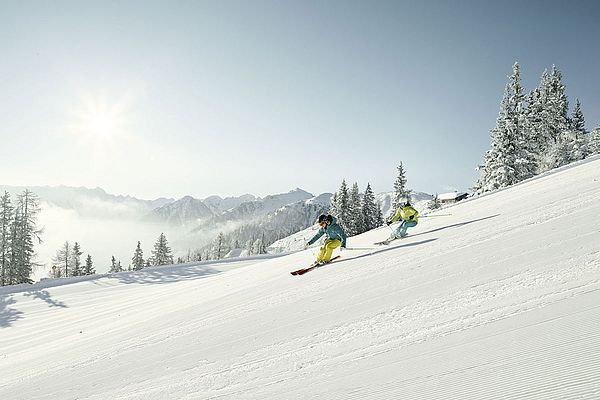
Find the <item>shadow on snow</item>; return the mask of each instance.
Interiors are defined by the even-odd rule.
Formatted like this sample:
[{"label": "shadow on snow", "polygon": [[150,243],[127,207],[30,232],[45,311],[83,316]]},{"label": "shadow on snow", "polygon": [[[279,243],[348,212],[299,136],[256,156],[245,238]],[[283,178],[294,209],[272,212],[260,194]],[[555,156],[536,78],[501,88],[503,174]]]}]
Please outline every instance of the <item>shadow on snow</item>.
[{"label": "shadow on snow", "polygon": [[120,283],[131,284],[162,284],[199,279],[222,272],[209,265],[178,265],[180,266],[158,267],[150,267],[137,271],[119,273],[107,276],[108,279],[117,279]]},{"label": "shadow on snow", "polygon": [[48,304],[49,307],[67,308],[67,305],[61,301],[56,300],[52,299],[50,293],[45,290],[38,290],[36,291],[28,291],[24,293],[24,295],[32,298],[41,300]]},{"label": "shadow on snow", "polygon": [[473,220],[468,221],[454,224],[445,226],[427,231],[418,233],[413,235],[409,234],[408,238],[426,234],[440,231],[446,229],[457,227],[459,227],[477,222],[478,222],[486,220],[500,216],[500,214],[496,214],[489,216],[480,218]]},{"label": "shadow on snow", "polygon": [[339,261],[334,262],[337,263],[347,261],[354,260],[390,251],[404,248],[416,246],[432,242],[439,238],[433,238],[415,242],[410,242],[405,244],[387,247],[386,247],[372,251],[371,252],[347,259],[343,258]]},{"label": "shadow on snow", "polygon": [[11,297],[6,296],[8,295],[0,295],[0,328],[4,328],[8,327],[15,321],[21,318],[23,313],[15,309],[9,307],[10,305],[15,303],[15,300]]}]

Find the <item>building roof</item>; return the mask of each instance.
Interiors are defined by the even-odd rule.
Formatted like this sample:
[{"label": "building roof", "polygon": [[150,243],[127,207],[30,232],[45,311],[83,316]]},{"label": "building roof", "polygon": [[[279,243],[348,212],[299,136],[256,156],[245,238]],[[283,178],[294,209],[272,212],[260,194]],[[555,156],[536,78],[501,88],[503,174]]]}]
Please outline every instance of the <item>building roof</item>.
[{"label": "building roof", "polygon": [[466,193],[462,192],[450,192],[448,193],[444,193],[438,194],[438,200],[442,201],[447,200],[455,200],[459,197],[466,195]]}]

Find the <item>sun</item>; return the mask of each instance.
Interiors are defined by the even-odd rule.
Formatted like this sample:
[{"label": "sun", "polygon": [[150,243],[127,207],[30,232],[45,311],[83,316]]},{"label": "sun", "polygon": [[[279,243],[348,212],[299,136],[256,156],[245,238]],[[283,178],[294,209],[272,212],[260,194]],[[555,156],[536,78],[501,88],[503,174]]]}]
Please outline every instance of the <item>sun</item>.
[{"label": "sun", "polygon": [[92,112],[84,116],[83,120],[84,130],[94,137],[100,139],[114,136],[118,129],[118,118],[105,110],[93,110]]},{"label": "sun", "polygon": [[98,144],[116,141],[123,138],[127,133],[127,117],[129,106],[129,100],[125,97],[111,103],[103,96],[97,96],[87,95],[81,99],[80,105],[72,112],[73,117],[73,122],[71,125],[71,131],[81,139],[87,142],[92,141]]}]

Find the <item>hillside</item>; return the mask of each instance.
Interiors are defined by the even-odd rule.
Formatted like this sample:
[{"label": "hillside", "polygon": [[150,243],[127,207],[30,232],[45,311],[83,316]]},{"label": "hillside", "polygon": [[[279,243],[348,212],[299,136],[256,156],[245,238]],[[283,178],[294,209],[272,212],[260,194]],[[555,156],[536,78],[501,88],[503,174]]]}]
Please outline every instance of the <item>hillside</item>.
[{"label": "hillside", "polygon": [[344,251],[340,261],[296,278],[288,273],[313,261],[316,248],[277,258],[179,266],[119,274],[58,286],[51,282],[19,290],[0,288],[0,399],[403,399],[546,399],[597,398],[599,392],[600,350],[600,158],[588,161],[443,210],[448,216],[424,218],[407,238],[383,249],[371,245],[389,235],[387,226],[350,239],[347,246],[372,250]]}]

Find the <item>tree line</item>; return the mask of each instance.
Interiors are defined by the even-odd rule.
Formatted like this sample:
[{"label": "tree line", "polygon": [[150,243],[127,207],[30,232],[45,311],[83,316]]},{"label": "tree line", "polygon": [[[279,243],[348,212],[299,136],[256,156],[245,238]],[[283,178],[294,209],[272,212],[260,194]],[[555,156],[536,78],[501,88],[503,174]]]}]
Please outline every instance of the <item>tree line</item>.
[{"label": "tree line", "polygon": [[[332,197],[329,213],[337,218],[338,223],[341,225],[349,236],[357,235],[373,229],[383,225],[385,221],[385,217],[382,213],[381,205],[376,201],[375,196],[370,184],[368,183],[363,193],[360,192],[358,184],[355,182],[349,189],[344,178],[339,189]],[[394,183],[394,189],[391,206],[394,211],[404,204],[410,197],[411,191],[407,186],[406,172],[402,161],[397,167],[397,177]]]},{"label": "tree line", "polygon": [[29,190],[25,191],[17,196],[15,204],[7,191],[0,199],[0,286],[28,283],[32,283],[31,277],[34,267],[38,265],[34,262],[35,255],[34,246],[35,242],[41,243],[41,230],[37,228],[36,222],[40,209],[38,197]]},{"label": "tree line", "polygon": [[[53,260],[52,267],[48,275],[53,278],[72,277],[96,274],[91,255],[87,254],[85,265],[81,261],[82,252],[78,241],[72,245],[67,240],[57,252]],[[110,273],[114,273],[126,271],[138,271],[144,268],[165,265],[173,264],[173,255],[165,234],[161,233],[156,242],[149,258],[145,259],[140,240],[138,241],[131,260],[127,268],[122,265],[121,261],[112,256],[108,271]]]},{"label": "tree line", "polygon": [[538,86],[527,94],[521,83],[521,70],[519,64],[515,63],[504,92],[496,125],[491,131],[491,147],[485,154],[483,163],[477,167],[481,175],[472,189],[478,194],[509,186],[547,171],[585,158],[591,155],[600,154],[600,127],[595,128],[590,134],[585,127],[585,121],[580,102],[577,98],[571,114],[569,116],[569,104],[560,70],[554,65],[549,73],[546,69],[542,75]]}]

